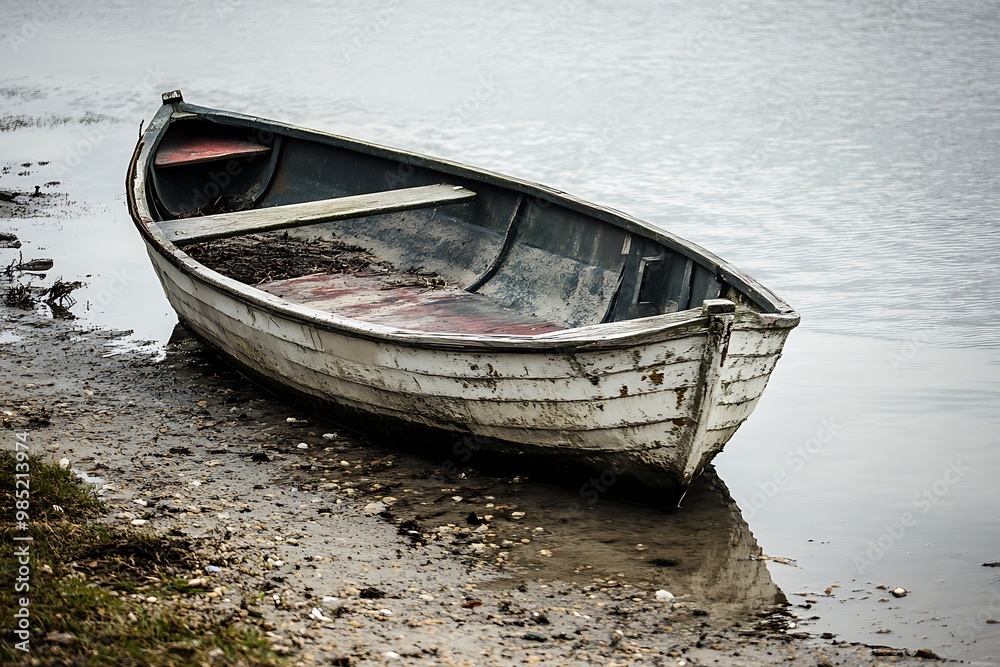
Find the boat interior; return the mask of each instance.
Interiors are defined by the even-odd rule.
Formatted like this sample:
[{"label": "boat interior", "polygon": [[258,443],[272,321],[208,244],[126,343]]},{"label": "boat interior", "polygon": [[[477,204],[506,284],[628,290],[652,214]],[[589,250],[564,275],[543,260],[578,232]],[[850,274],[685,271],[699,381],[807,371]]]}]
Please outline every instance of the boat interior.
[{"label": "boat interior", "polygon": [[[225,117],[187,113],[170,123],[153,149],[148,178],[150,207],[166,237],[182,249],[242,237],[261,243],[290,239],[337,248],[362,249],[377,259],[378,270],[328,272],[320,264],[303,274],[255,283],[255,287],[312,308],[390,326],[416,330],[503,335],[529,335],[698,308],[705,299],[730,298],[756,309],[766,309],[720,279],[717,267],[688,248],[676,247],[615,222],[613,212],[597,212],[494,175],[337,137],[310,134],[289,128],[225,122]],[[431,286],[413,276],[437,278]],[[207,266],[226,275],[226,265]]]}]

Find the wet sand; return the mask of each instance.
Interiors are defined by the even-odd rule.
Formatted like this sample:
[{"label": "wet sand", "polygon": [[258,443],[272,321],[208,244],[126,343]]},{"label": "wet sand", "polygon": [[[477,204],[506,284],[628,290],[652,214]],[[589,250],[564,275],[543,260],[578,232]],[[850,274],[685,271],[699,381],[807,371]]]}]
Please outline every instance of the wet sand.
[{"label": "wet sand", "polygon": [[[108,521],[187,538],[198,546],[201,572],[223,595],[190,595],[184,613],[229,613],[236,622],[256,625],[293,664],[525,664],[640,665],[709,664],[935,664],[908,651],[844,643],[807,635],[799,625],[809,620],[810,597],[796,597],[790,607],[770,576],[765,559],[723,483],[712,472],[699,479],[678,511],[667,513],[615,500],[600,484],[570,489],[509,473],[500,476],[472,451],[421,455],[387,442],[374,442],[309,415],[253,386],[217,361],[179,327],[162,360],[115,346],[120,333],[80,328],[47,313],[0,307],[0,407],[6,432],[27,429],[33,452],[67,460],[99,488],[108,506]],[[41,202],[21,198],[23,209],[7,208],[7,215],[24,215]],[[659,600],[656,591],[669,591],[673,597]]]}]

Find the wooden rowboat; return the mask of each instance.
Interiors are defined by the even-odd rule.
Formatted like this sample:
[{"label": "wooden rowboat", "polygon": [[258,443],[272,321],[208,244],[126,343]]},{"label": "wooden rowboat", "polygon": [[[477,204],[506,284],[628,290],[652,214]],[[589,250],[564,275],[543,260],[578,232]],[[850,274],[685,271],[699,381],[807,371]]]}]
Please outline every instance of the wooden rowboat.
[{"label": "wooden rowboat", "polygon": [[[671,492],[683,490],[754,410],[789,332],[800,320],[792,308],[753,279],[702,248],[617,211],[589,203],[553,189],[447,161],[243,115],[190,105],[175,91],[167,94],[136,148],[127,179],[128,206],[170,303],[187,327],[252,378],[288,391],[336,420],[415,437],[429,433],[464,460],[474,449],[580,463],[610,479],[630,479]],[[230,269],[236,264],[258,264],[279,244],[297,243],[326,257],[362,253],[368,270],[323,268],[258,280],[238,280]],[[214,265],[196,259],[206,246],[238,242],[233,260]]]}]

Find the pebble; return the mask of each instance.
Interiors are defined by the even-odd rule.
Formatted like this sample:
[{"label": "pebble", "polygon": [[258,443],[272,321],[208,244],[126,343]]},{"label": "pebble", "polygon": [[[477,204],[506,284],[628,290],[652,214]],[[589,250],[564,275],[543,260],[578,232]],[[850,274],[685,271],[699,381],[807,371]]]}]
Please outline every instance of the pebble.
[{"label": "pebble", "polygon": [[382,608],[384,609],[380,609],[378,613],[383,616],[392,616],[394,612],[386,608]]},{"label": "pebble", "polygon": [[554,555],[553,554],[550,550],[544,549],[538,551],[538,555],[545,557],[551,557]]},{"label": "pebble", "polygon": [[222,568],[219,567],[214,565],[209,565],[204,568],[205,572],[210,573],[217,573],[222,571]]},{"label": "pebble", "polygon": [[370,516],[379,514],[386,511],[387,507],[383,502],[373,502],[365,505],[362,511],[365,514]]},{"label": "pebble", "polygon": [[382,653],[383,657],[388,660],[397,660],[401,658],[401,655],[393,651],[386,651]]},{"label": "pebble", "polygon": [[905,597],[908,593],[907,589],[900,587],[895,587],[891,592],[894,597],[899,598]]},{"label": "pebble", "polygon": [[513,511],[515,512],[510,512],[509,516],[513,519],[520,519],[524,517],[525,516],[525,512],[519,511]]},{"label": "pebble", "polygon": [[661,589],[656,591],[655,596],[657,600],[669,600],[675,597],[673,594],[666,590]]},{"label": "pebble", "polygon": [[309,447],[308,443],[302,442],[298,444],[297,444],[296,448],[306,450],[304,449],[309,449]]},{"label": "pebble", "polygon": [[59,467],[62,469],[66,469],[70,466],[70,462],[68,458],[62,458],[59,462]]},{"label": "pebble", "polygon": [[144,519],[133,519],[130,523],[134,526],[140,526],[144,525],[149,522],[148,521]]},{"label": "pebble", "polygon": [[325,616],[319,608],[313,608],[310,614],[311,618],[322,621],[330,620],[329,617]]},{"label": "pebble", "polygon": [[327,439],[334,439],[338,436],[337,435],[336,433],[326,433],[322,435],[322,438]]}]

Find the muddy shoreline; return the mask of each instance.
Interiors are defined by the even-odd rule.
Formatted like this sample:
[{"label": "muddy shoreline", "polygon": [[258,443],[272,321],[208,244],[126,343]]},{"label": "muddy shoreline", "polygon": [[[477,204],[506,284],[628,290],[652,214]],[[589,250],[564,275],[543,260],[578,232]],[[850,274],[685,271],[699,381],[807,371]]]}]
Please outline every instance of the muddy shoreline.
[{"label": "muddy shoreline", "polygon": [[474,456],[421,455],[361,436],[311,416],[251,385],[178,327],[161,360],[114,346],[120,333],[76,327],[45,312],[0,307],[3,447],[12,448],[12,432],[27,430],[33,451],[68,463],[96,485],[107,505],[109,522],[182,537],[196,546],[203,576],[220,595],[193,595],[188,608],[232,615],[233,622],[254,623],[291,664],[438,664],[505,665],[529,663],[600,665],[749,664],[933,664],[909,651],[849,644],[807,635],[809,602],[797,597],[791,606],[771,579],[763,555],[723,483],[711,474],[697,481],[680,511],[669,514],[513,475],[499,475]]}]

